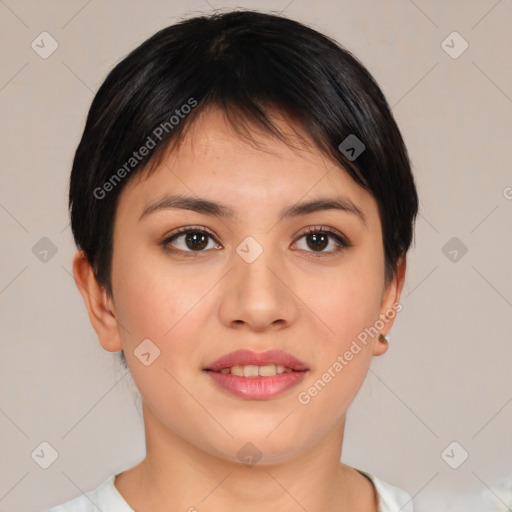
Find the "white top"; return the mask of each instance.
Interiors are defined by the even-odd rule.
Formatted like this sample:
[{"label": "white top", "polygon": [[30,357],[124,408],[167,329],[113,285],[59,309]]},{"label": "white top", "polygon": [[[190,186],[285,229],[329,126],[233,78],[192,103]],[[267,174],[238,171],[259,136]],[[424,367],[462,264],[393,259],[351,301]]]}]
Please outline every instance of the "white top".
[{"label": "white top", "polygon": [[[54,507],[44,512],[135,512],[127,503],[114,485],[114,480],[116,475],[112,475],[103,483],[97,488],[65,503]],[[374,483],[378,498],[378,512],[413,512],[413,504],[412,499],[408,493],[383,481],[368,473],[360,470],[356,470],[369,478]]]}]

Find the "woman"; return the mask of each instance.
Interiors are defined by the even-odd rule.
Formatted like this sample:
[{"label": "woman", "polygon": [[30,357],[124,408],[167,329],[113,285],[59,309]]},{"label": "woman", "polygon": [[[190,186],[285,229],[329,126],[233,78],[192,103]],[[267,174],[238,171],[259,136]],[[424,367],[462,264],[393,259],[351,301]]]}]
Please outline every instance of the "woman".
[{"label": "woman", "polygon": [[134,50],[112,70],[94,98],[74,160],[69,193],[72,227],[78,249],[73,262],[75,280],[103,349],[120,353],[142,397],[147,455],[138,465],[110,478],[94,491],[54,508],[50,512],[87,511],[206,510],[413,511],[409,494],[366,472],[340,463],[347,409],[361,387],[373,356],[385,354],[405,278],[406,254],[412,242],[418,200],[406,148],[384,96],[366,69],[334,40],[290,19],[256,12],[236,11],[188,19],[160,31]]}]

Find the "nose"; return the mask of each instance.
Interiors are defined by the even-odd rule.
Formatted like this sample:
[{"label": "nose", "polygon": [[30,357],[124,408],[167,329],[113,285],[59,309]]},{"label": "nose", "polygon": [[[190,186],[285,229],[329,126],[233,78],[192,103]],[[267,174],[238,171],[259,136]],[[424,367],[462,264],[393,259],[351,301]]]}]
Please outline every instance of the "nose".
[{"label": "nose", "polygon": [[264,250],[254,261],[246,260],[237,253],[233,257],[233,266],[223,284],[222,295],[219,313],[221,320],[225,325],[232,328],[244,329],[260,332],[267,330],[280,330],[292,324],[298,316],[299,310],[298,299],[293,292],[294,286],[293,279],[290,272],[285,270],[285,265],[279,261],[277,256],[269,250]]}]

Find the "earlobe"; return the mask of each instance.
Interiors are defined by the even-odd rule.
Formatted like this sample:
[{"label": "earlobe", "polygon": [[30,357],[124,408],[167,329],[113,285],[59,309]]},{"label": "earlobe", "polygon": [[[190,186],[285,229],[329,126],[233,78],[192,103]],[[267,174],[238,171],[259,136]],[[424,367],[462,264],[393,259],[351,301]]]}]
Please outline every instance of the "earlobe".
[{"label": "earlobe", "polygon": [[117,320],[115,314],[112,301],[104,287],[99,284],[94,273],[92,266],[82,251],[78,251],[73,258],[73,273],[76,285],[81,294],[88,312],[88,316],[102,346],[105,350],[113,352],[122,350],[123,348],[120,337]]},{"label": "earlobe", "polygon": [[373,354],[371,355],[378,356],[379,356],[383,354],[387,351],[389,347],[388,338],[384,333],[380,333],[376,342],[375,343],[373,350]]}]

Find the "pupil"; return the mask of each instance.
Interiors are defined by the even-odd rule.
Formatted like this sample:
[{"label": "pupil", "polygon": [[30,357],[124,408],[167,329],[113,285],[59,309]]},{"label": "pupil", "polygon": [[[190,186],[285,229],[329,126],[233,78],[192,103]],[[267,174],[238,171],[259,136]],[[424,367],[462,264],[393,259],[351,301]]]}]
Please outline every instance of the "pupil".
[{"label": "pupil", "polygon": [[[190,233],[186,235],[186,240],[187,246],[191,249],[202,249],[207,246],[207,235],[200,233]],[[191,246],[188,242],[192,242]]]},{"label": "pupil", "polygon": [[[310,247],[320,249],[320,250],[325,249],[328,243],[328,237],[324,234],[309,234],[310,240],[313,240],[313,246],[310,245]],[[319,238],[323,238],[321,242]],[[321,244],[318,244],[319,240]]]},{"label": "pupil", "polygon": [[[190,233],[186,235],[186,240],[187,246],[191,249],[204,249],[207,245],[207,235],[199,233]],[[312,243],[308,244],[311,248],[321,250],[325,249],[328,243],[328,237],[324,234],[311,234],[307,236]]]}]

